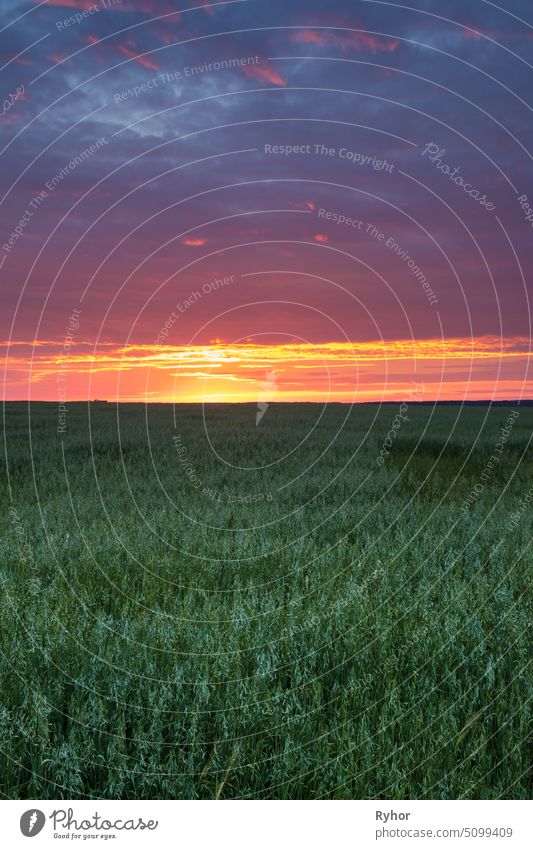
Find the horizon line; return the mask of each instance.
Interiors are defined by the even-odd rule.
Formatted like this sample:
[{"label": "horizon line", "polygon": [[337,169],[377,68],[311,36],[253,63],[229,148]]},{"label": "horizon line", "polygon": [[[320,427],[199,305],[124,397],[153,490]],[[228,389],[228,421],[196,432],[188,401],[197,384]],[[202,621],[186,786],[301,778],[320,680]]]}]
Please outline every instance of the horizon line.
[{"label": "horizon line", "polygon": [[[3,406],[11,404],[44,404],[57,406],[61,404],[105,404],[111,406],[138,404],[145,406],[149,405],[168,406],[257,406],[257,401],[177,401],[86,399],[78,399],[60,402],[56,399],[45,400],[19,399],[11,399],[1,401]],[[409,406],[450,405],[460,406],[473,405],[502,406],[507,404],[520,405],[529,404],[533,405],[533,398],[515,399],[431,399],[419,401],[409,400]],[[301,400],[291,401],[268,401],[268,406],[297,405],[331,406],[338,405],[346,406],[391,405],[406,403],[404,398],[397,400],[353,401],[305,401]]]}]

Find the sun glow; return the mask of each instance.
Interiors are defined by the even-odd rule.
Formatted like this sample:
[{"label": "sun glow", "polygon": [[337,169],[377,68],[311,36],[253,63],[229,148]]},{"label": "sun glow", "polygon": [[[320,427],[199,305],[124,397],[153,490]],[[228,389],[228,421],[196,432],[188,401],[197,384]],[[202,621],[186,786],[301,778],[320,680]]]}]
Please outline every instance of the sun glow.
[{"label": "sun glow", "polygon": [[268,373],[271,396],[279,401],[364,401],[401,398],[415,381],[427,385],[427,398],[515,397],[530,391],[528,377],[529,339],[521,337],[503,338],[486,336],[475,338],[349,342],[330,342],[311,344],[296,342],[273,345],[259,345],[249,341],[237,345],[219,340],[205,346],[100,343],[96,348],[89,342],[78,342],[66,357],[57,342],[4,343],[6,359],[6,398],[25,397],[21,387],[30,387],[31,398],[54,400],[54,389],[58,373],[64,374],[71,400],[105,396],[123,401],[136,400],[199,402],[227,401],[231,402],[256,401]]}]

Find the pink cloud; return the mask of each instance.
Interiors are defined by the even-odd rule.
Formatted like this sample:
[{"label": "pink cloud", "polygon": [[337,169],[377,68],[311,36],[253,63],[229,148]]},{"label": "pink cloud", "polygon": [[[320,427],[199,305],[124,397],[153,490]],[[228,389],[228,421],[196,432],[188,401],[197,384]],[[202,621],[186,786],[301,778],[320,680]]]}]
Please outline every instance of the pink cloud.
[{"label": "pink cloud", "polygon": [[484,33],[476,29],[470,27],[461,30],[463,37],[467,39],[475,39],[477,40],[489,34],[488,33]]},{"label": "pink cloud", "polygon": [[182,244],[189,246],[195,247],[199,247],[205,245],[207,240],[203,238],[197,238],[199,237],[193,238],[189,237],[182,240]]},{"label": "pink cloud", "polygon": [[158,66],[152,60],[146,56],[140,55],[133,50],[129,47],[125,45],[119,45],[118,48],[119,52],[120,52],[129,59],[133,60],[145,67],[152,70],[159,70]]},{"label": "pink cloud", "polygon": [[210,16],[214,15],[214,11],[211,5],[208,1],[209,0],[200,0],[201,4],[201,5],[204,9]]},{"label": "pink cloud", "polygon": [[300,43],[313,44],[321,47],[330,46],[339,48],[346,52],[351,50],[360,51],[367,49],[374,55],[380,52],[394,52],[399,44],[399,40],[389,40],[378,38],[363,31],[351,31],[344,33],[340,33],[328,30],[302,29],[290,36],[291,40]]},{"label": "pink cloud", "polygon": [[242,67],[243,72],[249,77],[259,80],[261,82],[281,86],[287,86],[287,81],[282,78],[274,66],[266,59],[262,59],[260,64],[248,65]]},{"label": "pink cloud", "polygon": [[64,62],[69,56],[70,55],[67,51],[67,53],[61,54],[53,54],[46,57],[50,59],[56,64],[60,64]]}]

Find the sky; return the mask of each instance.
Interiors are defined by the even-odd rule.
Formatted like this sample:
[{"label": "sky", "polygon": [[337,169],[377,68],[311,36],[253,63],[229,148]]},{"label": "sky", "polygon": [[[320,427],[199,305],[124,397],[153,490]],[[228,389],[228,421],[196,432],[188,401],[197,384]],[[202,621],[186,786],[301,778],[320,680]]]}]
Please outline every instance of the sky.
[{"label": "sky", "polygon": [[157,0],[2,0],[0,15],[1,328],[4,398],[66,402],[91,398],[128,401],[398,401],[415,395],[421,400],[532,398],[530,290],[533,246],[532,109],[533,9],[529,0],[506,0],[505,7],[489,0],[341,1],[232,0],[228,2]]}]

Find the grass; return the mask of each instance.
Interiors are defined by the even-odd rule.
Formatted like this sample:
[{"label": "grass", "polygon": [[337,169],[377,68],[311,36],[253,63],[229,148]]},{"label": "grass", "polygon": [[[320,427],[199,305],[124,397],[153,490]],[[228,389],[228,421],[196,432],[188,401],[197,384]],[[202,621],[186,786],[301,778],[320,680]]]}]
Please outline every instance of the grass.
[{"label": "grass", "polygon": [[529,713],[528,644],[531,520],[531,439],[533,408],[521,408],[499,453],[494,453],[510,409],[409,406],[381,467],[376,461],[400,406],[271,405],[257,428],[253,405],[202,407],[70,404],[66,434],[57,434],[57,405],[11,403],[4,408],[6,459],[2,483],[0,654],[0,793],[10,798],[525,798],[529,797],[527,738]]}]

